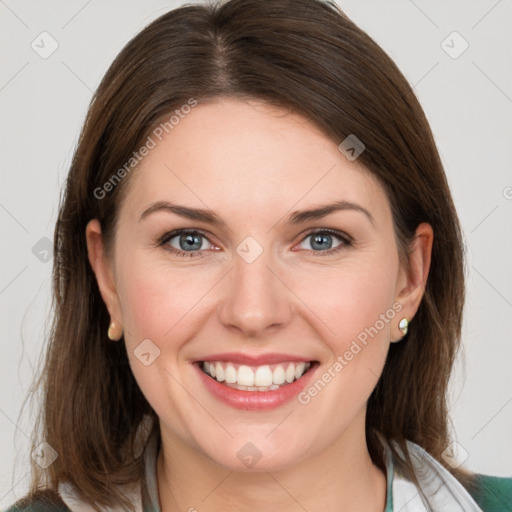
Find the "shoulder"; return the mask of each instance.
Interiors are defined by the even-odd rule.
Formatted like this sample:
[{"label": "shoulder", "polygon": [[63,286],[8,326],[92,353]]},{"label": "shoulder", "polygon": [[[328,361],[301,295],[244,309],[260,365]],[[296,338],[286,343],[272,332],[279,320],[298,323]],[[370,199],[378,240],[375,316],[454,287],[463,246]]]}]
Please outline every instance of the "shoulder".
[{"label": "shoulder", "polygon": [[502,512],[506,510],[512,510],[512,477],[501,477],[479,474],[475,474],[475,485],[467,490],[470,494],[484,512]]},{"label": "shoulder", "polygon": [[49,489],[43,491],[39,491],[20,500],[15,503],[4,512],[71,512],[59,495],[56,491]]}]

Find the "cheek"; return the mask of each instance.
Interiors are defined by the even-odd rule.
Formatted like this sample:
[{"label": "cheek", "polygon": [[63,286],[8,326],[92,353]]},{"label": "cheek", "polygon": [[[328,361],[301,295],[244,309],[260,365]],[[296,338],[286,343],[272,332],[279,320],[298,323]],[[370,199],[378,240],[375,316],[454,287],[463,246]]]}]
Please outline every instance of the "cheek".
[{"label": "cheek", "polygon": [[[393,307],[396,288],[396,268],[393,258],[384,257],[378,262],[371,258],[364,262],[360,259],[338,271],[315,276],[308,289],[310,299],[307,306],[321,319],[324,344],[330,354],[330,360],[326,361],[317,378],[299,397],[299,403],[312,408],[318,416],[328,415],[334,432],[344,428],[364,406],[378,381],[385,363],[389,347],[390,333],[393,323],[398,321],[398,314]],[[343,413],[333,415],[331,411],[342,411]],[[321,323],[316,319],[316,326]]]},{"label": "cheek", "polygon": [[209,288],[203,279],[199,279],[199,275],[191,271],[178,271],[159,266],[152,268],[140,266],[138,270],[134,264],[126,274],[127,278],[123,280],[121,297],[123,319],[128,331],[132,336],[133,340],[149,338],[157,345],[163,344],[163,340],[181,339],[186,338],[186,334],[182,331],[192,324],[191,320],[194,316],[195,306]]},{"label": "cheek", "polygon": [[[130,261],[125,261],[125,267],[119,266],[118,285],[124,326],[126,347],[133,373],[142,391],[155,409],[159,411],[159,405],[172,404],[177,400],[174,377],[180,382],[189,378],[187,365],[182,364],[187,357],[187,350],[205,322],[205,315],[215,311],[210,306],[215,299],[215,289],[225,270],[220,271],[191,263],[170,263],[163,258],[157,258],[142,252],[132,251]],[[147,367],[138,356],[147,353],[146,346],[157,355]]]},{"label": "cheek", "polygon": [[[123,321],[126,329],[125,340],[131,367],[136,380],[141,390],[151,405],[160,416],[165,417],[171,410],[175,416],[171,422],[180,425],[180,421],[176,421],[176,415],[181,417],[181,421],[186,423],[186,416],[192,417],[194,404],[189,397],[175,381],[182,381],[187,376],[181,373],[179,362],[182,349],[195,334],[200,323],[196,320],[201,308],[194,307],[211,287],[204,284],[205,276],[191,270],[182,272],[160,265],[137,265],[133,259],[127,273],[120,273],[119,290],[121,298]],[[148,360],[144,361],[142,356],[149,352]],[[183,431],[182,435],[186,437],[188,432]]]},{"label": "cheek", "polygon": [[[382,258],[378,263],[371,258],[366,261],[360,261],[335,270],[331,269],[325,273],[318,273],[307,285],[302,287],[302,295],[309,297],[308,305],[325,323],[331,335],[342,344],[348,340],[356,337],[360,332],[377,324],[378,330],[383,332],[384,337],[388,334],[391,326],[390,317],[396,312],[392,307],[396,291],[396,266],[391,258]],[[383,327],[381,316],[388,314]]]}]

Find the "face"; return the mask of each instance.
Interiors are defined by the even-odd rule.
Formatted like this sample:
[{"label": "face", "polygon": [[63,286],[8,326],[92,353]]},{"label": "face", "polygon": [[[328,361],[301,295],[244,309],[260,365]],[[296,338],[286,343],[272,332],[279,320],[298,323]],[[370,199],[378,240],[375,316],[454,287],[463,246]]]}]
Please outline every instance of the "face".
[{"label": "face", "polygon": [[[400,267],[389,203],[381,185],[355,162],[349,162],[334,143],[305,119],[258,102],[221,99],[197,106],[154,146],[135,171],[120,210],[112,260],[93,263],[103,297],[113,318],[122,325],[130,364],[140,388],[160,418],[162,434],[168,445],[187,447],[201,457],[235,470],[247,470],[251,456],[261,457],[254,470],[278,470],[308,459],[345,438],[363,433],[366,402],[382,372],[390,342],[401,337],[397,322],[404,316],[413,317],[416,304],[411,294],[411,277]],[[340,208],[313,214],[302,213],[335,204]],[[93,223],[88,228],[89,247],[94,246]]]}]

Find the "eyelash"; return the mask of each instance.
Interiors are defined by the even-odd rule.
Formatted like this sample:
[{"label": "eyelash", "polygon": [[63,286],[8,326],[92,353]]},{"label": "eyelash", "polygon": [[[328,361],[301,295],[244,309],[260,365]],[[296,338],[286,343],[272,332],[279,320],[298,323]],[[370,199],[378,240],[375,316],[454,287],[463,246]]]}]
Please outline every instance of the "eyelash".
[{"label": "eyelash", "polygon": [[[323,251],[306,250],[309,252],[313,253],[315,257],[322,257],[326,255],[333,255],[348,247],[352,246],[352,239],[345,233],[329,229],[320,229],[310,231],[299,241],[302,242],[311,235],[328,234],[339,238],[342,243],[337,247]],[[169,232],[160,237],[157,243],[158,247],[166,245],[169,241],[178,236],[184,234],[199,235],[205,238],[211,243],[212,243],[204,233],[198,230],[190,229],[182,229],[170,232]],[[184,251],[172,247],[166,250],[179,257],[203,257],[203,250],[195,251]]]}]

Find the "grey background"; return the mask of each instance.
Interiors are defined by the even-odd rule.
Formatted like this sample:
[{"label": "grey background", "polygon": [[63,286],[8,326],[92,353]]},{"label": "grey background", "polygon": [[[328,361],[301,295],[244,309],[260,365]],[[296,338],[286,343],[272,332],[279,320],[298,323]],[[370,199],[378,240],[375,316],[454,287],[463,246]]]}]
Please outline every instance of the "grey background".
[{"label": "grey background", "polygon": [[[468,293],[464,330],[464,351],[457,364],[451,385],[451,407],[455,437],[468,456],[465,464],[474,471],[495,475],[512,476],[512,345],[511,340],[512,314],[512,225],[511,125],[512,101],[512,0],[458,1],[398,0],[394,1],[340,0],[339,4],[353,20],[369,33],[393,58],[414,87],[430,121],[443,160],[466,237],[468,264]],[[26,492],[29,456],[27,440],[34,419],[28,413],[19,418],[20,407],[28,389],[48,325],[50,308],[51,254],[44,252],[53,236],[59,196],[91,95],[114,57],[134,34],[162,13],[184,2],[100,0],[38,1],[0,0],[0,34],[2,50],[0,77],[0,166],[1,170],[0,215],[2,257],[0,271],[1,340],[0,380],[0,507],[5,507]],[[45,60],[30,47],[33,41],[42,48],[40,33],[46,31],[59,43],[56,51]],[[457,58],[452,57],[463,48],[463,40],[449,34],[456,30],[470,46]],[[51,41],[45,39],[44,49],[49,50]]]}]

